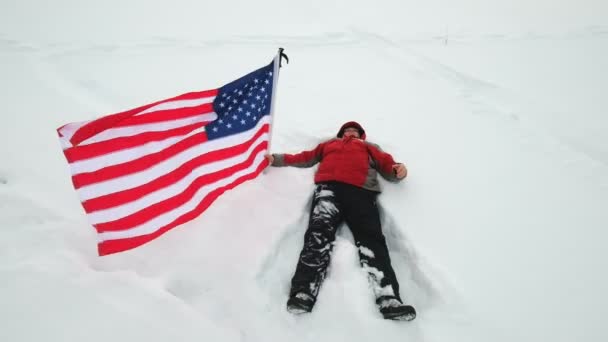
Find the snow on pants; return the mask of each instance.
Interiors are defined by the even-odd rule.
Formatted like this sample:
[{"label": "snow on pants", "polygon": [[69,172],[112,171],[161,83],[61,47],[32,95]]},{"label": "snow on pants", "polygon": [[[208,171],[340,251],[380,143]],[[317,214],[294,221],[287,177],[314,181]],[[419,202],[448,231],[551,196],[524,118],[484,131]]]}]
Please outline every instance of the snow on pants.
[{"label": "snow on pants", "polygon": [[325,277],[330,260],[330,256],[337,229],[344,220],[352,232],[359,254],[361,265],[367,272],[376,297],[385,296],[394,296],[399,299],[399,286],[390,259],[384,235],[383,236],[376,200],[378,193],[348,184],[336,182],[318,183],[314,192],[308,228],[305,234],[303,248],[291,284],[290,297],[302,291],[316,299],[320,287]]}]

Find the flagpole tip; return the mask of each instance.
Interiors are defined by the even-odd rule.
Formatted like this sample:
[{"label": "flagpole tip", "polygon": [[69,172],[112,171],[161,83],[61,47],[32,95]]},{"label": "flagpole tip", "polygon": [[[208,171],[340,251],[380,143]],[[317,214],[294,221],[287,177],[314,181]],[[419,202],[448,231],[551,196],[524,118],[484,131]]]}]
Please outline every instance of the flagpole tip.
[{"label": "flagpole tip", "polygon": [[289,60],[288,56],[284,53],[284,48],[280,47],[278,52],[279,54],[279,67],[282,67],[282,61],[284,57],[286,61],[288,65],[289,64]]}]

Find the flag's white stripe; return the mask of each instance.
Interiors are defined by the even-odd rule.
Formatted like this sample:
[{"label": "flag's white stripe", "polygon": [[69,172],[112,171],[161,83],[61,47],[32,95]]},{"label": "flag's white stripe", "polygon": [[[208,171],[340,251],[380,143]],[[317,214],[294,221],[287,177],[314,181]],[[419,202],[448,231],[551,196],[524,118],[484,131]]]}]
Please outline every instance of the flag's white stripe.
[{"label": "flag's white stripe", "polygon": [[139,226],[127,230],[111,232],[98,233],[98,240],[100,243],[104,241],[129,238],[150,234],[169,224],[174,221],[179,217],[195,209],[196,207],[210,192],[219,187],[225,186],[232,183],[242,176],[253,173],[264,160],[266,151],[261,151],[256,156],[252,165],[246,169],[244,169],[226,178],[220,180],[212,184],[206,185],[199,190],[192,199],[183,205],[165,213]]},{"label": "flag's white stripe", "polygon": [[64,136],[59,138],[62,149],[63,150],[65,150],[73,146],[74,145],[70,142],[70,138],[68,138]]},{"label": "flag's white stripe", "polygon": [[[166,110],[198,106],[207,103],[212,103],[216,96],[205,97],[196,99],[184,100],[175,100],[158,104],[134,115],[135,116],[143,115],[161,110]],[[76,122],[67,124],[59,130],[62,136],[60,138],[62,148],[65,149],[73,146],[70,141],[73,136],[80,128],[95,120],[87,120],[89,121]],[[88,140],[82,143],[89,143],[92,141]],[[213,121],[217,116],[213,117],[210,113]]]},{"label": "flag's white stripe", "polygon": [[151,142],[131,148],[117,151],[107,155],[102,155],[93,158],[77,161],[70,164],[71,172],[73,176],[83,173],[96,171],[105,167],[124,163],[132,161],[146,155],[152,154],[158,152],[192,136],[205,131],[205,127],[200,127],[187,134],[171,137],[163,140]]},{"label": "flag's white stripe", "polygon": [[183,100],[177,100],[166,102],[161,103],[147,109],[135,115],[137,116],[161,110],[167,110],[181,108],[198,106],[207,103],[212,103],[216,96],[211,96],[207,97],[195,99]]},{"label": "flag's white stripe", "polygon": [[59,129],[59,133],[61,134],[60,139],[61,145],[64,150],[68,148],[73,146],[70,140],[72,138],[76,131],[91,121],[86,121],[71,123],[65,125]]},{"label": "flag's white stripe", "polygon": [[85,145],[122,137],[130,137],[145,132],[165,131],[166,130],[177,128],[200,122],[212,121],[218,118],[215,112],[209,113],[201,113],[201,115],[194,116],[181,119],[168,121],[131,126],[108,129],[87,139],[78,145]]},{"label": "flag's white stripe", "polygon": [[79,195],[82,202],[94,198],[143,185],[173,171],[186,162],[194,158],[207,152],[232,147],[250,139],[257,133],[261,126],[269,122],[269,118],[266,114],[258,123],[254,128],[244,132],[219,139],[211,140],[204,143],[196,145],[165,160],[144,171],[135,174],[131,174],[102,182],[88,185],[83,187],[78,190]]},{"label": "flag's white stripe", "polygon": [[164,201],[182,193],[199,177],[215,172],[220,171],[239,164],[247,160],[253,152],[254,149],[261,143],[268,140],[268,134],[264,133],[251,145],[245,153],[226,159],[202,165],[194,169],[185,177],[169,186],[162,188],[135,201],[120,206],[91,213],[88,215],[90,223],[95,224],[114,221],[133,214],[154,204]]}]

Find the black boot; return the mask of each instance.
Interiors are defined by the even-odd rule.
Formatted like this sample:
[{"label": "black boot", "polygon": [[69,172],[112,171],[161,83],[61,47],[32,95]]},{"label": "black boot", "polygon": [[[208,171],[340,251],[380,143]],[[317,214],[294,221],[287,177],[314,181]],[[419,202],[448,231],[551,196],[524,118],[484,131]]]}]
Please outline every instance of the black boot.
[{"label": "black boot", "polygon": [[315,298],[310,295],[303,292],[300,292],[289,298],[287,302],[287,311],[293,314],[298,314],[307,313],[311,312],[315,302]]},{"label": "black boot", "polygon": [[378,298],[376,302],[378,304],[379,310],[385,319],[410,321],[416,318],[416,311],[413,306],[408,305],[404,304],[399,300],[395,297],[391,296],[383,296]]}]

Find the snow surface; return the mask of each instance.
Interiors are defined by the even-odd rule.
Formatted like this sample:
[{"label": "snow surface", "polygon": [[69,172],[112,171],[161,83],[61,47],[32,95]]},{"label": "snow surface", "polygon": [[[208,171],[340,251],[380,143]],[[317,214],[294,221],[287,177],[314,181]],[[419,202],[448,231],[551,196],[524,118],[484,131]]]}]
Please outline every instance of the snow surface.
[{"label": "snow surface", "polygon": [[[0,12],[0,102],[3,107],[0,145],[0,341],[397,341],[608,341],[604,320],[608,315],[608,254],[606,250],[608,219],[608,6],[605,1],[427,1],[230,1],[57,1],[4,0]],[[312,315],[294,318],[283,309],[306,225],[314,169],[271,168],[261,177],[223,195],[203,216],[136,250],[101,258],[96,255],[95,237],[72,188],[55,129],[65,123],[89,119],[194,90],[217,87],[269,62],[278,47],[284,47],[292,62],[281,70],[271,151],[297,153],[335,134],[342,122],[355,119],[365,126],[369,139],[409,166],[408,180],[398,185],[383,182],[382,204],[385,231],[404,298],[418,309],[419,317],[410,323],[381,320],[349,231],[343,227],[337,239],[330,270]]]}]

